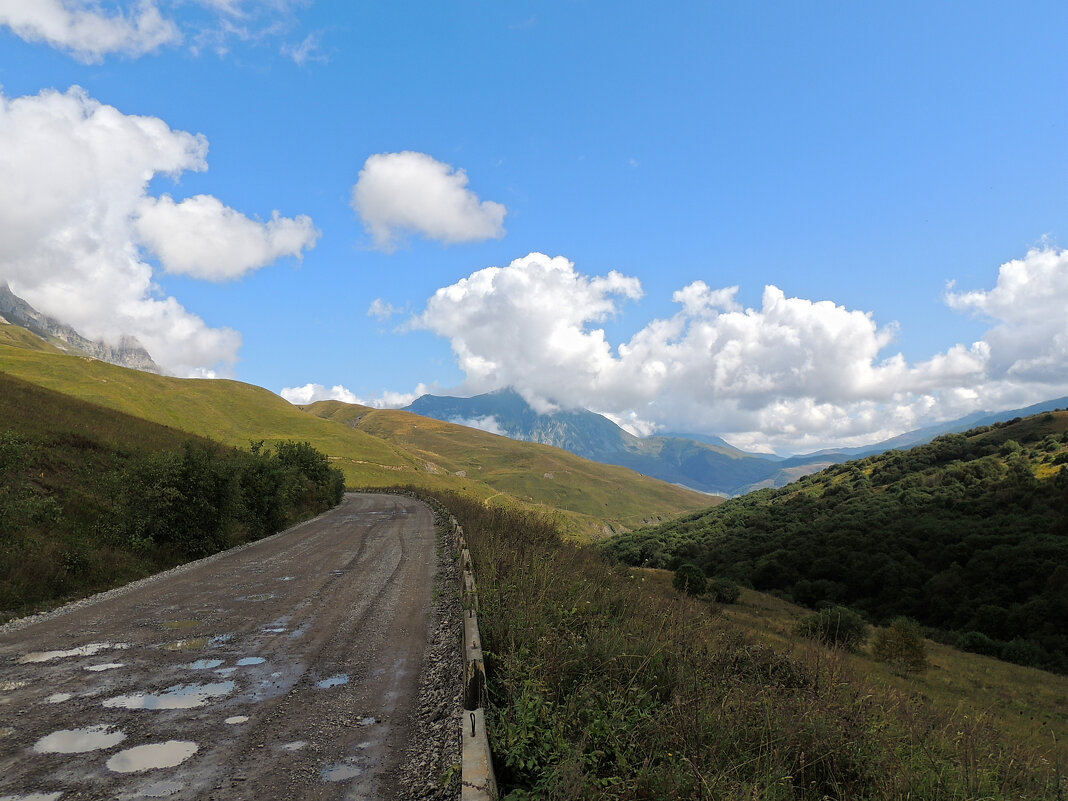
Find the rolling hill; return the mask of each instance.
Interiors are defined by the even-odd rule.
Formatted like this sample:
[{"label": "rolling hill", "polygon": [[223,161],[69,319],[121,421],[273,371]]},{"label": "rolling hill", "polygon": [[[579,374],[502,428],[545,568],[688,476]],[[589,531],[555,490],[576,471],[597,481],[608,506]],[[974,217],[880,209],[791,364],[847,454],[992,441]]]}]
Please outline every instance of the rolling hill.
[{"label": "rolling hill", "polygon": [[900,615],[912,617],[962,648],[1025,664],[1068,673],[1068,411],[1054,411],[936,438],[929,444],[838,465],[782,489],[759,491],[707,511],[616,537],[603,546],[610,557],[632,565],[673,568],[681,562],[694,562],[709,575],[724,575],[807,606],[838,604],[854,607],[880,623]]},{"label": "rolling hill", "polygon": [[595,461],[622,466],[659,479],[701,491],[732,497],[759,489],[780,487],[831,465],[895,449],[904,449],[931,441],[934,437],[1068,406],[1068,398],[1062,398],[1019,409],[996,412],[981,412],[956,420],[910,432],[882,442],[862,447],[833,449],[787,457],[747,452],[734,448],[720,437],[686,434],[666,434],[638,438],[603,416],[583,409],[538,413],[516,392],[508,389],[467,398],[424,395],[408,406],[406,410],[440,420],[490,430],[518,440],[550,444]]},{"label": "rolling hill", "polygon": [[265,389],[230,380],[180,379],[127,369],[85,357],[66,354],[21,327],[0,324],[0,372],[92,403],[232,446],[247,447],[251,441],[263,440],[267,445],[283,440],[306,441],[327,455],[344,472],[348,486],[369,488],[402,485],[461,490],[491,502],[559,510],[574,536],[601,536],[710,505],[713,498],[624,470],[596,464],[559,450],[531,443],[518,443],[459,426],[433,423],[404,412],[374,412],[365,423],[354,427],[349,419],[369,413],[363,406],[332,410],[333,416],[303,411]]}]

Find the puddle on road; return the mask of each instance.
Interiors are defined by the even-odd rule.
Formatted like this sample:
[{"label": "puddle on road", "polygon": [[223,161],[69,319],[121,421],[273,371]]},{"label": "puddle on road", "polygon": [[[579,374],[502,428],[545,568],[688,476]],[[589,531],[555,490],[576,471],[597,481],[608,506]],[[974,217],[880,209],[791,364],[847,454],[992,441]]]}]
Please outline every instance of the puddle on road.
[{"label": "puddle on road", "polygon": [[228,725],[236,725],[244,723],[248,721],[250,717],[243,715],[239,715],[237,716],[233,716],[225,719],[224,723]]},{"label": "puddle on road", "polygon": [[138,746],[118,752],[107,761],[106,765],[109,770],[120,773],[128,773],[173,767],[178,765],[190,758],[199,749],[195,742],[171,740],[166,742]]},{"label": "puddle on road", "polygon": [[132,798],[164,798],[175,794],[181,791],[185,787],[184,783],[177,781],[169,781],[165,780],[152,783],[139,790]]},{"label": "puddle on road", "polygon": [[359,725],[364,726],[368,726],[373,725],[378,721],[373,716],[369,716],[364,718],[359,721]]},{"label": "puddle on road", "polygon": [[303,637],[310,627],[311,623],[307,621],[294,631],[290,633],[289,637],[294,639]]},{"label": "puddle on road", "polygon": [[184,639],[165,644],[163,647],[165,650],[176,651],[198,650],[204,648],[208,641],[205,637]]},{"label": "puddle on road", "polygon": [[290,752],[294,752],[302,749],[308,745],[308,742],[303,740],[297,740],[280,745],[279,750]]},{"label": "puddle on road", "polygon": [[321,689],[328,689],[337,686],[347,684],[349,681],[349,677],[345,674],[337,674],[339,675],[332,676],[317,682],[316,686]]},{"label": "puddle on road", "polygon": [[129,643],[118,643],[102,642],[100,643],[93,643],[67,650],[58,650],[28,653],[19,660],[19,664],[38,663],[59,659],[80,656],[92,656],[104,650],[113,649],[124,649],[129,648]]},{"label": "puddle on road", "polygon": [[121,730],[109,724],[99,724],[83,728],[57,731],[38,740],[33,747],[34,753],[49,753],[68,754],[83,753],[112,747],[125,740],[127,735]]},{"label": "puddle on road", "polygon": [[250,666],[262,664],[266,661],[265,658],[259,657],[246,657],[238,660],[236,663],[237,666]]},{"label": "puddle on road", "polygon": [[177,685],[157,694],[149,693],[135,693],[111,698],[104,701],[103,706],[107,708],[146,709],[162,710],[195,708],[207,704],[210,699],[229,694],[235,688],[235,682],[227,681],[209,684]]},{"label": "puddle on road", "polygon": [[283,627],[269,627],[262,630],[265,633],[284,633],[287,629]]},{"label": "puddle on road", "polygon": [[280,581],[287,582],[294,580],[297,577],[293,576],[284,576],[279,579]]},{"label": "puddle on road", "polygon": [[215,668],[223,664],[224,660],[220,659],[202,659],[189,664],[187,669],[198,670],[203,670]]},{"label": "puddle on road", "polygon": [[96,665],[87,666],[83,669],[90,672],[101,672],[120,668],[124,667],[124,663],[104,663]]},{"label": "puddle on road", "polygon": [[365,770],[357,764],[357,758],[347,758],[343,760],[324,767],[321,773],[322,780],[328,782],[340,782],[355,778],[361,775]]},{"label": "puddle on road", "polygon": [[56,693],[45,698],[45,703],[54,704],[61,703],[69,700],[72,698],[72,694],[68,693]]},{"label": "puddle on road", "polygon": [[234,634],[228,633],[225,634],[217,635],[211,638],[208,644],[213,647],[217,647],[232,640]]}]

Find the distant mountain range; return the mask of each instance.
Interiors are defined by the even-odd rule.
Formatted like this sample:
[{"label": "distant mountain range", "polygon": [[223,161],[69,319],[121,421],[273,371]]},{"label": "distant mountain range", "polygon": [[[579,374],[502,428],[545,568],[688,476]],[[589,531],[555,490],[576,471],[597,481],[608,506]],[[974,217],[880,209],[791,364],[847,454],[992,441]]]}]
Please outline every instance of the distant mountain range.
[{"label": "distant mountain range", "polygon": [[405,410],[445,422],[459,423],[520,440],[553,445],[594,461],[623,466],[652,477],[708,493],[734,496],[765,487],[779,487],[834,464],[894,449],[904,449],[925,443],[942,434],[965,431],[973,428],[1068,406],[1068,396],[1014,411],[976,413],[952,422],[913,431],[871,446],[830,450],[786,458],[770,455],[746,452],[733,447],[719,437],[682,434],[636,437],[601,415],[585,410],[569,410],[546,414],[536,413],[517,392],[508,389],[469,398],[423,395]]},{"label": "distant mountain range", "polygon": [[91,340],[83,336],[70,326],[39,312],[23,299],[13,294],[7,284],[3,282],[0,286],[0,321],[26,328],[66,353],[75,353],[117,365],[158,374],[162,372],[148,352],[134,336],[122,336],[116,346],[100,340]]}]

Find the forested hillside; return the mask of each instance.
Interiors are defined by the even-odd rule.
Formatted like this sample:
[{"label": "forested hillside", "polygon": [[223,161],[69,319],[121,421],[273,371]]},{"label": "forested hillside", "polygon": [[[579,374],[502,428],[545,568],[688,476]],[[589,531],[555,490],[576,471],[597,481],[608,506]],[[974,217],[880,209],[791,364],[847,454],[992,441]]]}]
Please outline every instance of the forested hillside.
[{"label": "forested hillside", "polygon": [[942,437],[927,445],[838,465],[777,490],[764,490],[730,501],[708,511],[615,537],[602,546],[611,558],[633,565],[673,568],[690,561],[710,574],[729,577],[811,607],[833,604],[849,605],[879,624],[901,615],[915,618],[942,639],[970,650],[1037,667],[1068,673],[1068,412],[1058,411]]}]

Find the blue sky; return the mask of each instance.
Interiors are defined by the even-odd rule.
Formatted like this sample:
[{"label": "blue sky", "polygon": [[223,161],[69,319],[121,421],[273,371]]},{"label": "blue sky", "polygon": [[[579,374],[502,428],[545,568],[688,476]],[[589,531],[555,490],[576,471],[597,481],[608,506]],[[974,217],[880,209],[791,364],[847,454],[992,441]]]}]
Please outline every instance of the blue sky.
[{"label": "blue sky", "polygon": [[511,384],[537,406],[580,405],[606,413],[639,433],[666,429],[718,434],[743,447],[795,451],[871,441],[981,409],[1006,408],[1068,394],[1068,252],[1068,100],[1061,38],[1068,15],[1063,3],[664,3],[315,2],[224,0],[83,3],[72,0],[0,0],[0,278],[38,307],[96,337],[136,333],[169,373],[236,377],[299,400],[328,397],[396,404],[423,390],[467,395]]}]

